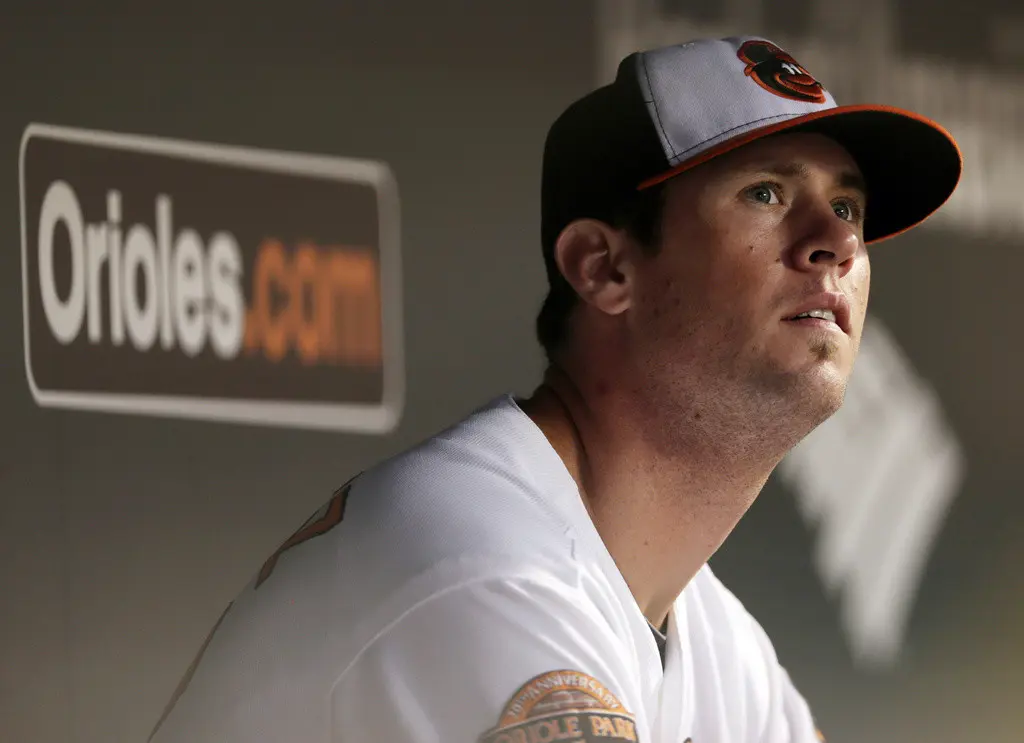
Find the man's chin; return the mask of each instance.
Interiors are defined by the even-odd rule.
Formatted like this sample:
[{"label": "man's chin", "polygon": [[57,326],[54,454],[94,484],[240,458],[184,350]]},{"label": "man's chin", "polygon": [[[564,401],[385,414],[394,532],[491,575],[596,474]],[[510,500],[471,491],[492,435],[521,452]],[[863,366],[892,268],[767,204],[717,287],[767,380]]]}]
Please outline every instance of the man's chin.
[{"label": "man's chin", "polygon": [[835,414],[841,407],[844,402],[848,378],[846,371],[834,362],[829,361],[820,363],[803,375],[804,381],[799,407],[805,410],[815,426]]},{"label": "man's chin", "polygon": [[823,334],[797,346],[792,346],[786,349],[785,357],[780,366],[789,370],[794,376],[802,379],[804,384],[814,384],[813,380],[823,381],[828,384],[840,384],[844,387],[852,369],[852,355],[849,345],[832,333]]},{"label": "man's chin", "polygon": [[842,353],[841,342],[832,335],[815,338],[809,343],[809,351],[813,359],[821,363],[828,362],[839,363]]},{"label": "man's chin", "polygon": [[819,355],[813,354],[791,363],[785,371],[775,377],[775,383],[768,383],[775,388],[772,393],[781,405],[797,418],[806,418],[810,426],[816,426],[839,410],[844,400],[850,369],[842,354],[828,354],[823,360]]}]

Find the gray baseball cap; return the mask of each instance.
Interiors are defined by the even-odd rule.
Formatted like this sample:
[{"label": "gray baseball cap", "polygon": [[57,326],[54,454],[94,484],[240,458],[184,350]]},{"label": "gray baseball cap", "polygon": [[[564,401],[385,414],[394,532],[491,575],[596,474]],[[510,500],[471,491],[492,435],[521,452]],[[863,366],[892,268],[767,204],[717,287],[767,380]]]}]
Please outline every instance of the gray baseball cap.
[{"label": "gray baseball cap", "polygon": [[937,210],[954,191],[962,173],[962,157],[954,138],[940,125],[912,112],[883,105],[838,105],[824,86],[779,46],[759,36],[704,40],[632,53],[620,62],[615,80],[571,104],[552,125],[545,144],[542,180],[542,240],[549,276],[556,271],[552,248],[562,229],[577,218],[609,219],[615,208],[629,196],[746,143],[782,131],[811,131],[828,135],[844,146],[859,165],[869,189],[864,241],[873,244],[912,228]]}]

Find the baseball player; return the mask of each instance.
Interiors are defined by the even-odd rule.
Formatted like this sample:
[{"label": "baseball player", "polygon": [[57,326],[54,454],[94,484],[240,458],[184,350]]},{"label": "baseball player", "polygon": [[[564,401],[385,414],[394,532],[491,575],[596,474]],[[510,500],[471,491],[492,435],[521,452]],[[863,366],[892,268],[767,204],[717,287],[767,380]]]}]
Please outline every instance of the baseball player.
[{"label": "baseball player", "polygon": [[882,106],[839,107],[825,88],[788,54],[766,39],[748,37],[701,41],[631,54],[621,62],[615,80],[572,104],[551,126],[542,159],[542,246],[551,288],[536,325],[550,364],[543,382],[529,400],[502,395],[418,446],[355,476],[268,558],[222,616],[185,675],[151,738],[154,743],[365,743],[611,741],[653,743],[807,743],[819,740],[811,711],[783,668],[762,628],[706,566],[789,449],[840,407],[860,341],[869,292],[869,246],[915,226],[942,205],[959,181],[962,158],[950,134],[919,115]]}]

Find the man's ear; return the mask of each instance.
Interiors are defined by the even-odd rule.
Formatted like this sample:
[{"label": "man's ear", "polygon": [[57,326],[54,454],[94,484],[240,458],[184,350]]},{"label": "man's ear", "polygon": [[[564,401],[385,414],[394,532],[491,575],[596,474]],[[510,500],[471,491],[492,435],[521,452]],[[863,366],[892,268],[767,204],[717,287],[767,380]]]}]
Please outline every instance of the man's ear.
[{"label": "man's ear", "polygon": [[620,314],[630,306],[634,273],[629,240],[625,233],[597,220],[586,219],[572,222],[561,232],[554,246],[554,257],[560,271],[583,301],[610,315]]}]

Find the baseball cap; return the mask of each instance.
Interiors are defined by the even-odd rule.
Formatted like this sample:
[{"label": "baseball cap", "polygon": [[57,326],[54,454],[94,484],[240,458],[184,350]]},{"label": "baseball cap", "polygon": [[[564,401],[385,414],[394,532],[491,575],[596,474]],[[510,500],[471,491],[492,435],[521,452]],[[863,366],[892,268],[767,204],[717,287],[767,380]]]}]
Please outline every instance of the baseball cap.
[{"label": "baseball cap", "polygon": [[703,40],[631,53],[619,63],[615,80],[571,104],[551,126],[545,143],[542,180],[542,238],[549,275],[554,271],[553,246],[563,228],[576,219],[593,218],[607,221],[622,199],[751,141],[780,132],[818,132],[829,136],[845,147],[860,167],[869,191],[864,231],[865,243],[876,243],[912,228],[937,210],[955,190],[962,171],[962,158],[955,140],[943,127],[916,113],[884,105],[838,105],[823,85],[781,48],[765,38],[746,36]]}]

